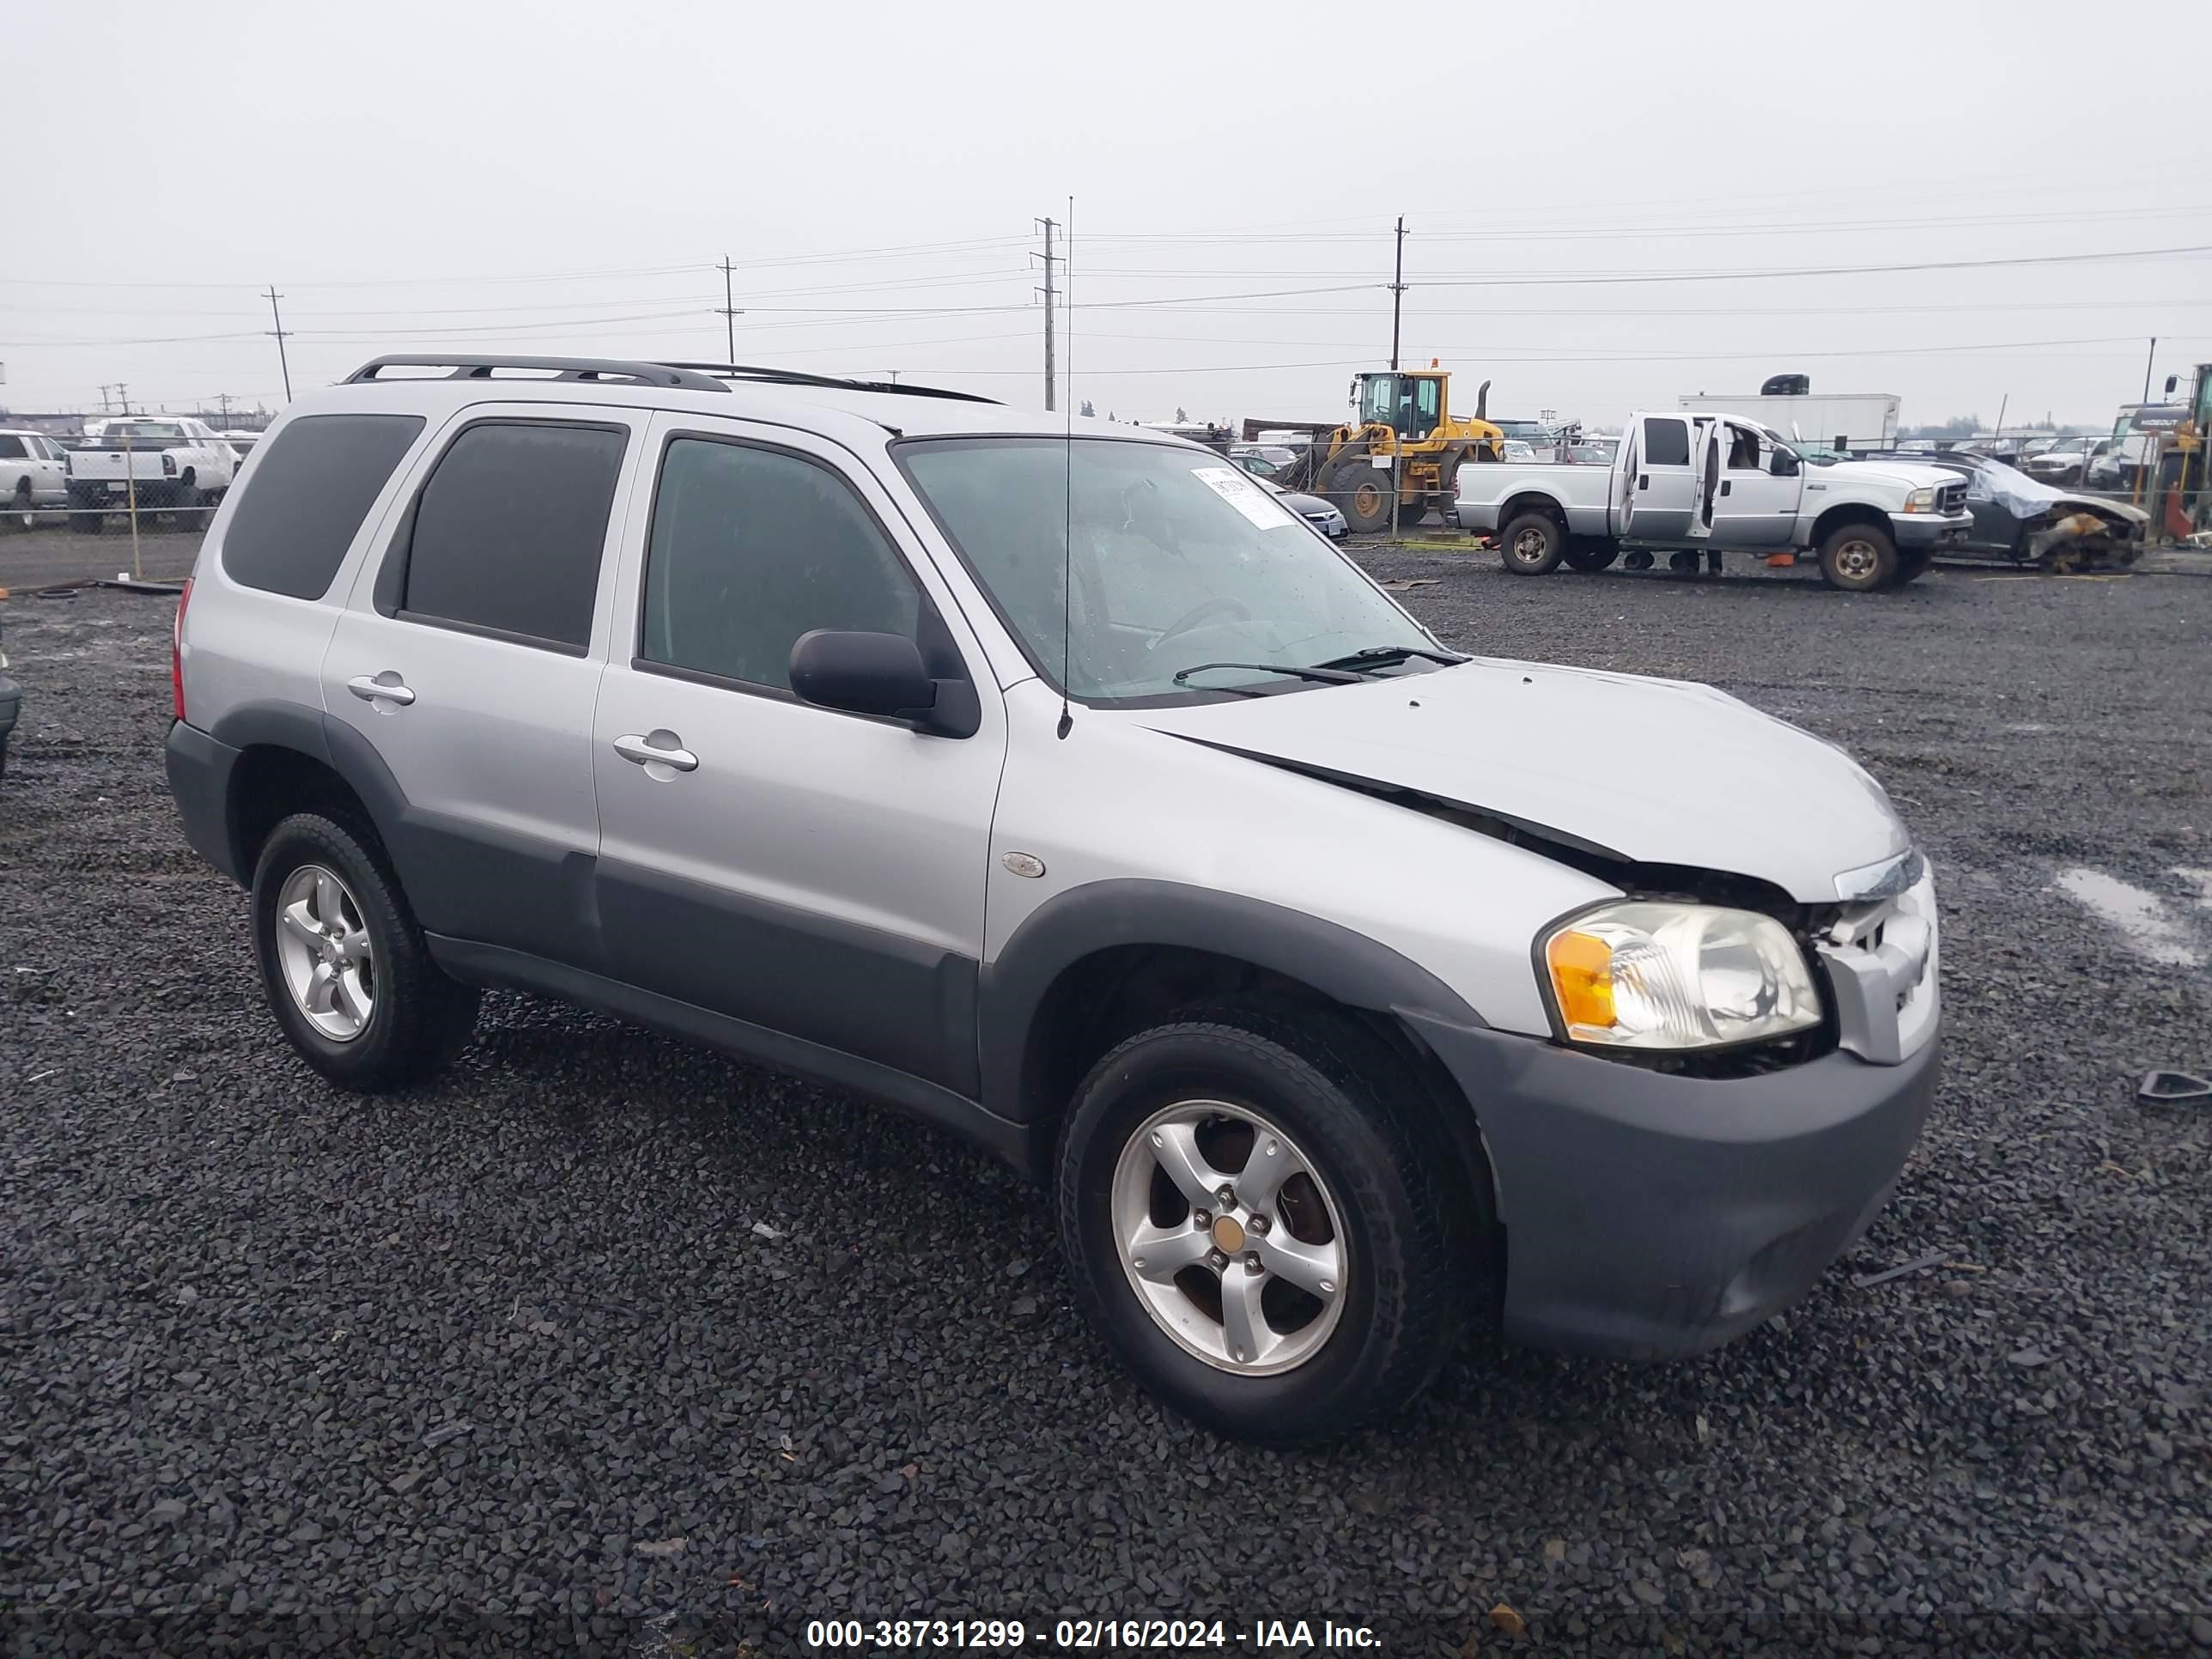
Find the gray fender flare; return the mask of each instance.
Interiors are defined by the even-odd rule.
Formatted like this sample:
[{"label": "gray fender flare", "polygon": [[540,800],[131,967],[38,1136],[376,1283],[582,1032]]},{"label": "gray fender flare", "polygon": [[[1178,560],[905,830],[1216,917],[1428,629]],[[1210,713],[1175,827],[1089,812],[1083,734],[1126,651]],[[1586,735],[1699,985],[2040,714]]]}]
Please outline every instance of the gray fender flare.
[{"label": "gray fender flare", "polygon": [[1481,1028],[1486,1024],[1454,990],[1408,957],[1345,927],[1263,901],[1170,882],[1131,878],[1088,884],[1056,896],[1029,916],[982,972],[979,990],[978,1032],[984,1103],[997,1116],[1030,1122],[1064,1103],[1038,1099],[1036,1043],[1037,1019],[1053,988],[1070,968],[1103,949],[1141,945],[1188,948],[1235,959],[1290,977],[1347,1006],[1385,1013],[1414,1015],[1457,1026]]}]

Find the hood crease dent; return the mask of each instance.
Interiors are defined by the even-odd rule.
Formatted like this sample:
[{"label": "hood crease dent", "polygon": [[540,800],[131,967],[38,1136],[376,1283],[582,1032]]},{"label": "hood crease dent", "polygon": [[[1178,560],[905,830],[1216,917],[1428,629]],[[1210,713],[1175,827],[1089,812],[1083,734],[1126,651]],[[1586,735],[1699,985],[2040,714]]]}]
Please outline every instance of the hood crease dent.
[{"label": "hood crease dent", "polygon": [[1286,695],[1146,711],[1139,724],[1158,732],[1442,817],[1613,882],[1700,873],[1757,881],[1802,904],[1834,904],[1837,876],[1905,854],[1911,841],[1879,783],[1837,745],[1708,686],[1589,670],[1475,658],[1445,669]]}]

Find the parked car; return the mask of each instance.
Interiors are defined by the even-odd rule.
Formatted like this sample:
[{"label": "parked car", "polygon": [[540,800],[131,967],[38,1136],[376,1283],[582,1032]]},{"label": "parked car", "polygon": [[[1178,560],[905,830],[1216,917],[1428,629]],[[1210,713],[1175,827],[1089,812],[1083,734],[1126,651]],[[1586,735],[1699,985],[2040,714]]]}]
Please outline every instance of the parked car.
[{"label": "parked car", "polygon": [[2093,436],[2072,436],[2058,439],[2047,448],[2023,459],[2020,470],[2041,483],[2064,485],[2080,485],[2087,465],[2110,449],[2112,440]]},{"label": "parked car", "polygon": [[106,512],[123,509],[135,499],[138,509],[176,514],[185,527],[204,527],[211,507],[219,503],[234,477],[238,457],[204,422],[185,418],[128,416],[87,422],[85,443],[66,453],[71,529],[81,533],[100,533]]},{"label": "parked car", "polygon": [[1990,458],[1957,449],[1930,459],[1926,463],[1956,473],[1967,483],[1966,504],[1973,526],[1966,537],[1954,550],[1974,556],[1995,558],[2063,574],[2100,563],[2126,567],[2135,562],[2142,550],[2151,515],[2126,501],[2069,493]]},{"label": "parked car", "polygon": [[1348,522],[1344,514],[1333,503],[1322,497],[1305,493],[1289,491],[1267,478],[1260,478],[1261,486],[1290,510],[1332,540],[1343,538],[1348,532]]},{"label": "parked car", "polygon": [[1701,558],[1717,570],[1723,551],[1815,552],[1825,580],[1848,591],[1869,591],[1909,582],[1924,571],[1936,550],[1962,542],[1970,526],[1963,483],[1955,474],[1906,461],[1831,460],[1746,417],[1682,412],[1635,415],[1609,469],[1553,464],[1468,465],[1458,472],[1455,522],[1479,534],[1497,532],[1507,569],[1523,574],[1547,574],[1563,562],[1577,571],[1604,569],[1626,551],[1630,568],[1650,565],[1655,550],[1672,552],[1674,568],[1695,570]]},{"label": "parked car", "polygon": [[0,778],[4,778],[9,738],[19,718],[21,701],[21,690],[19,684],[5,672],[9,665],[4,647],[4,641],[0,639]]},{"label": "parked car", "polygon": [[586,359],[383,359],[289,404],[204,542],[178,614],[167,775],[191,845],[244,888],[267,1006],[303,1063],[348,1089],[391,1090],[434,1074],[470,1036],[481,986],[501,985],[595,1007],[893,1103],[977,1142],[1046,1183],[1077,1297],[1106,1345],[1160,1398],[1223,1433],[1287,1443],[1340,1436],[1405,1403],[1453,1352],[1472,1310],[1495,1305],[1514,1339],[1643,1358],[1700,1351],[1754,1328],[1802,1295],[1882,1204],[1923,1124],[1939,1064],[1938,916],[1929,869],[1880,786],[1834,745],[1706,687],[1451,652],[1225,458],[1171,438],[921,388]]},{"label": "parked car", "polygon": [[9,524],[26,530],[33,526],[37,510],[63,507],[68,500],[66,465],[64,450],[44,434],[28,429],[0,428],[0,508]]},{"label": "parked car", "polygon": [[1577,440],[1568,446],[1559,459],[1565,464],[1611,467],[1619,451],[1620,440],[1610,438]]},{"label": "parked car", "polygon": [[1297,453],[1286,446],[1232,445],[1228,451],[1230,459],[1248,472],[1262,478],[1271,478],[1298,459]]},{"label": "parked car", "polygon": [[228,429],[216,432],[215,435],[231,450],[238,463],[241,465],[263,435],[259,430],[237,429]]},{"label": "parked car", "polygon": [[1499,459],[1504,461],[1534,463],[1537,459],[1535,449],[1528,441],[1518,439],[1501,440]]}]

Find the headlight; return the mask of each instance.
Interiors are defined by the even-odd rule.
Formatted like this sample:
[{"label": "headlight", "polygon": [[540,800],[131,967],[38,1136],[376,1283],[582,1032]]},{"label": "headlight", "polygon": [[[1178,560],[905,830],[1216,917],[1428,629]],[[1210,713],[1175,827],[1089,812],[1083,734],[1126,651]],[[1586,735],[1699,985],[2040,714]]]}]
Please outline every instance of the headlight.
[{"label": "headlight", "polygon": [[1781,1037],[1817,1025],[1824,1016],[1804,954],[1782,924],[1759,913],[1689,903],[1620,900],[1585,912],[1560,925],[1543,939],[1541,952],[1555,1008],[1569,1041],[1647,1051],[1696,1049]]},{"label": "headlight", "polygon": [[1907,497],[1904,508],[1906,513],[1922,513],[1934,511],[1938,491],[1933,486],[1913,490]]}]

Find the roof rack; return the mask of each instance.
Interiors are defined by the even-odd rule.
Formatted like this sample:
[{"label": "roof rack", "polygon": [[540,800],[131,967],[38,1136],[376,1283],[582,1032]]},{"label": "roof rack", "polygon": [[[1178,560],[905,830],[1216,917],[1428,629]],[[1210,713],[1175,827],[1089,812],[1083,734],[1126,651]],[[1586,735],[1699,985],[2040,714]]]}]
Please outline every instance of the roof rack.
[{"label": "roof rack", "polygon": [[723,363],[678,362],[664,365],[671,369],[717,377],[718,381],[741,380],[904,396],[933,398],[996,405],[1000,401],[974,393],[913,383],[878,381],[823,375],[775,368]]},{"label": "roof rack", "polygon": [[440,378],[489,380],[495,369],[511,368],[554,371],[547,379],[587,383],[617,381],[697,391],[727,392],[726,381],[693,372],[690,367],[637,361],[549,356],[463,355],[392,355],[378,357],[348,375],[345,384],[377,381],[383,369],[392,368],[445,368],[453,372]]}]

